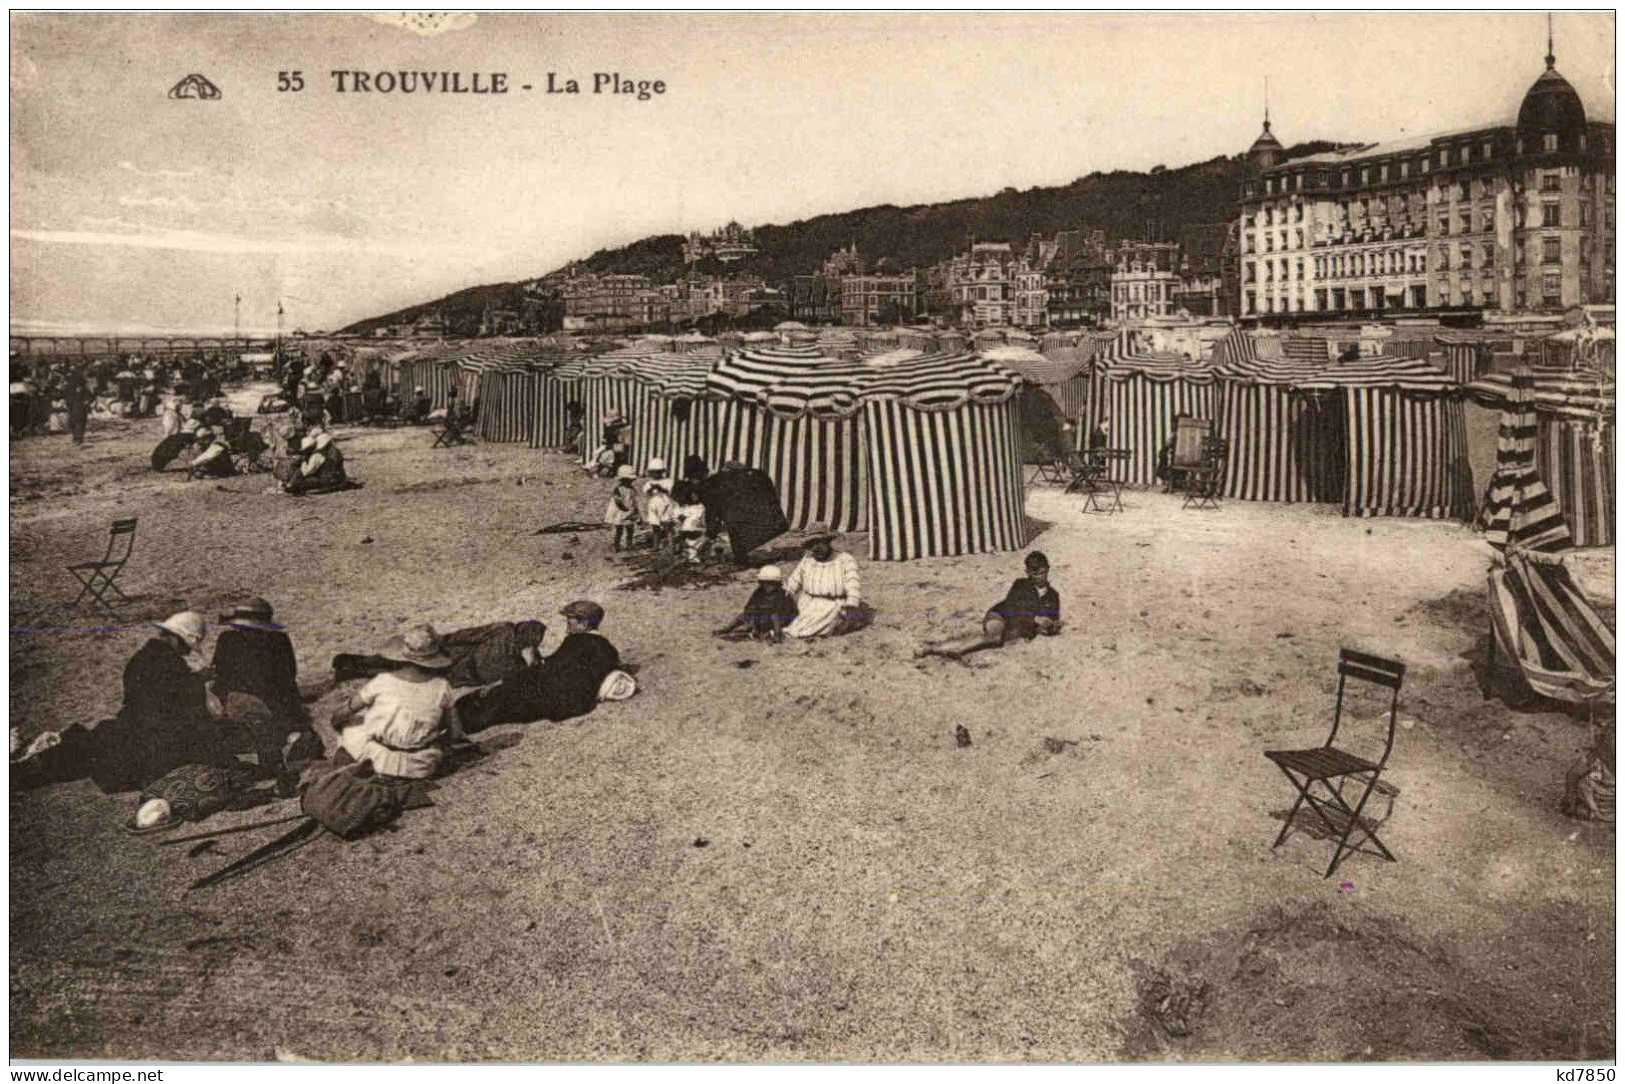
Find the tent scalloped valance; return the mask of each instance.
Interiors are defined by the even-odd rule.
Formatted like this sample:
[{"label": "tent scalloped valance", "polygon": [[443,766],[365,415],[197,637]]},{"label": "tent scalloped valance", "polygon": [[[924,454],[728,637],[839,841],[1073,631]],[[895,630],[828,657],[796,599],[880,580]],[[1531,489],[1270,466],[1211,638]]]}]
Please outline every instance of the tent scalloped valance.
[{"label": "tent scalloped valance", "polygon": [[782,417],[848,418],[856,414],[866,400],[894,400],[913,410],[933,412],[957,409],[969,402],[998,403],[1013,397],[1021,381],[1015,374],[968,354],[923,354],[880,367],[861,362],[832,359],[814,350],[791,348],[774,351],[743,351],[724,360],[712,371],[708,389],[712,394],[738,399]]}]

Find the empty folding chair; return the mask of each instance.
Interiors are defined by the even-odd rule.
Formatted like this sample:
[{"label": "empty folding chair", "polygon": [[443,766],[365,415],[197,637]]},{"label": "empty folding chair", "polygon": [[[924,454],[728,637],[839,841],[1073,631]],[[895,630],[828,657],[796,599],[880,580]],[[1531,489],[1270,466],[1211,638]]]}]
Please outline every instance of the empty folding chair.
[{"label": "empty folding chair", "polygon": [[111,525],[106,552],[101,560],[68,566],[68,570],[78,579],[83,588],[74,601],[75,606],[89,594],[94,602],[116,618],[120,616],[114,605],[108,598],[109,593],[116,595],[121,603],[127,604],[131,601],[119,588],[115,582],[130,557],[137,520],[133,517],[117,520]]},{"label": "empty folding chair", "polygon": [[[1375,822],[1362,816],[1372,792],[1379,789],[1379,779],[1393,746],[1399,693],[1406,667],[1400,662],[1345,649],[1339,655],[1336,701],[1330,733],[1321,748],[1268,751],[1264,754],[1284,772],[1299,794],[1271,848],[1278,847],[1285,841],[1300,808],[1306,804],[1337,842],[1325,876],[1330,877],[1346,854],[1356,851],[1371,853],[1350,839],[1357,830],[1387,861],[1397,861],[1377,837]],[[1343,718],[1345,691],[1350,679],[1390,689],[1385,740],[1380,758],[1373,761],[1335,745]],[[1358,798],[1351,805],[1344,793],[1345,787],[1359,788]]]}]

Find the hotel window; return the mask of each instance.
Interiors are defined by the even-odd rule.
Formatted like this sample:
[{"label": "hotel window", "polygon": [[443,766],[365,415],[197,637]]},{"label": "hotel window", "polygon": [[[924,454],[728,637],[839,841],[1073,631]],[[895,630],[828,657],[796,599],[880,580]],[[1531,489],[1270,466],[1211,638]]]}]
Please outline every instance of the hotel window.
[{"label": "hotel window", "polygon": [[1265,207],[1263,213],[1263,221],[1266,226],[1273,224],[1273,208],[1269,207]]},{"label": "hotel window", "polygon": [[1561,204],[1554,202],[1542,204],[1542,227],[1561,227]]},{"label": "hotel window", "polygon": [[1247,314],[1251,315],[1256,313],[1256,296],[1254,292],[1248,291],[1245,295],[1245,304]]},{"label": "hotel window", "polygon": [[1250,254],[1254,252],[1254,237],[1250,234],[1244,235],[1244,252]]},{"label": "hotel window", "polygon": [[1304,205],[1299,203],[1294,206],[1294,220],[1301,222],[1304,218]]},{"label": "hotel window", "polygon": [[1446,167],[1448,164],[1448,149],[1441,148],[1438,153],[1438,163],[1440,167]]},{"label": "hotel window", "polygon": [[1495,218],[1493,210],[1486,210],[1481,213],[1480,220],[1480,230],[1486,232],[1493,231],[1495,222]]},{"label": "hotel window", "polygon": [[1557,274],[1544,274],[1542,278],[1542,289],[1543,297],[1550,299],[1557,299],[1561,293],[1561,276]]},{"label": "hotel window", "polygon": [[1472,232],[1472,218],[1471,211],[1465,209],[1459,214],[1458,221],[1458,232],[1465,234]]},{"label": "hotel window", "polygon": [[1481,266],[1486,269],[1493,268],[1495,261],[1494,254],[1495,250],[1493,245],[1486,243],[1481,248]]},{"label": "hotel window", "polygon": [[1457,189],[1458,198],[1464,200],[1471,198],[1470,185],[1470,181],[1464,179],[1459,182]]},{"label": "hotel window", "polygon": [[1385,182],[1389,180],[1389,167],[1387,164],[1383,164],[1380,168],[1379,175],[1380,180]]},{"label": "hotel window", "polygon": [[1441,248],[1439,251],[1439,271],[1448,270],[1450,266],[1450,256],[1448,248]]},{"label": "hotel window", "polygon": [[1471,285],[1464,285],[1461,290],[1461,304],[1471,306],[1474,302],[1473,297],[1474,297]]},{"label": "hotel window", "polygon": [[1399,176],[1403,179],[1409,177],[1409,161],[1403,161],[1399,163]]},{"label": "hotel window", "polygon": [[1461,269],[1466,270],[1471,270],[1473,263],[1473,248],[1469,245],[1462,245],[1459,251]]},{"label": "hotel window", "polygon": [[[1304,247],[1304,230],[1300,228],[1295,231],[1295,247],[1300,248]],[[1582,220],[1582,224],[1584,224],[1584,220]]]},{"label": "hotel window", "polygon": [[1439,233],[1443,236],[1448,236],[1450,232],[1450,217],[1448,212],[1441,212],[1438,216],[1438,227]]},{"label": "hotel window", "polygon": [[1360,171],[1360,182],[1363,186],[1369,184],[1370,178],[1370,172],[1369,168],[1362,168]]},{"label": "hotel window", "polygon": [[1420,172],[1424,175],[1429,173],[1431,164],[1428,158],[1425,157],[1419,160]]},{"label": "hotel window", "polygon": [[1494,186],[1493,182],[1490,178],[1486,177],[1479,180],[1479,193],[1481,197],[1488,198],[1492,197],[1494,193]]},{"label": "hotel window", "polygon": [[1559,238],[1549,237],[1542,239],[1542,264],[1557,264],[1561,262],[1561,242]]},{"label": "hotel window", "polygon": [[1472,149],[1470,145],[1463,145],[1459,150],[1459,161],[1464,164],[1471,161],[1472,153]]},{"label": "hotel window", "polygon": [[1525,241],[1521,238],[1517,238],[1514,243],[1515,259],[1515,265],[1522,266],[1525,262]]},{"label": "hotel window", "polygon": [[1317,289],[1314,293],[1314,306],[1317,311],[1325,311],[1327,308],[1327,291],[1324,289]]},{"label": "hotel window", "polygon": [[1482,155],[1485,159],[1489,159],[1493,157],[1493,142],[1486,142],[1482,144]]},{"label": "hotel window", "polygon": [[1266,179],[1265,184],[1265,190],[1267,194],[1274,194],[1274,179]]},{"label": "hotel window", "polygon": [[1558,135],[1555,133],[1548,133],[1543,136],[1543,150],[1548,153],[1552,153],[1558,151]]},{"label": "hotel window", "polygon": [[1591,223],[1590,205],[1587,203],[1580,204],[1580,227],[1589,227]]},{"label": "hotel window", "polygon": [[1542,172],[1540,179],[1540,192],[1557,192],[1561,190],[1561,173],[1556,171]]},{"label": "hotel window", "polygon": [[1341,174],[1341,186],[1346,188],[1349,187],[1351,179],[1351,175],[1350,171],[1344,170]]},{"label": "hotel window", "polygon": [[1300,281],[1304,279],[1304,261],[1300,259],[1296,261],[1295,270],[1295,278]]}]

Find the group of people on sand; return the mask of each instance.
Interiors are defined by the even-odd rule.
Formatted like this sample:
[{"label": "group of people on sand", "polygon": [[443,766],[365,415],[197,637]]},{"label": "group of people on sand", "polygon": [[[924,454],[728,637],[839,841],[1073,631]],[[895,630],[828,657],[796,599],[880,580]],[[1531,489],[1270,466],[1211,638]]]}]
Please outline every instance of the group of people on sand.
[{"label": "group of people on sand", "polygon": [[82,444],[92,414],[133,418],[154,417],[168,395],[181,394],[205,401],[218,396],[228,362],[219,357],[144,361],[138,358],[24,358],[12,356],[10,370],[10,432],[13,439],[34,435],[68,433],[75,444]]},{"label": "group of people on sand", "polygon": [[586,714],[601,700],[627,698],[636,687],[614,646],[599,632],[606,611],[591,600],[575,600],[561,609],[567,633],[554,653],[540,654],[547,627],[538,621],[499,622],[440,636],[430,624],[412,625],[367,655],[340,655],[334,659],[334,678],[358,683],[324,727],[305,710],[293,645],[267,600],[255,597],[223,616],[211,659],[203,665],[209,626],[203,614],[186,610],[161,621],[123,668],[123,703],[116,715],[90,728],[79,724],[43,734],[24,749],[13,729],[12,784],[20,789],[89,775],[106,793],[141,791],[140,830],[163,821],[166,810],[148,808],[175,776],[194,776],[199,767],[234,773],[236,786],[245,790],[271,780],[275,794],[291,795],[315,773],[364,762],[383,779],[420,780],[434,776],[466,736],[499,724],[571,719]]}]

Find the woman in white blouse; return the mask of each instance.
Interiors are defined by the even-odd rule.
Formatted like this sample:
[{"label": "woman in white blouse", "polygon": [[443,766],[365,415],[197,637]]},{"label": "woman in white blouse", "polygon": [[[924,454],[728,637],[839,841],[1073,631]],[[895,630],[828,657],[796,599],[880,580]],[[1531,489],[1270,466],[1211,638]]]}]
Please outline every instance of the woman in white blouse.
[{"label": "woman in white blouse", "polygon": [[834,533],[822,524],[814,524],[804,539],[805,554],[785,582],[785,590],[796,599],[798,616],[784,631],[789,636],[799,638],[841,635],[867,626],[873,619],[873,610],[863,603],[857,562],[851,554],[833,549]]}]

